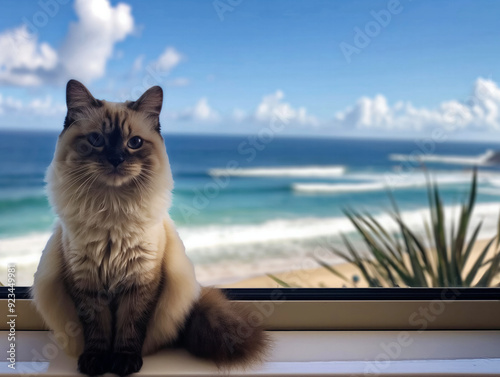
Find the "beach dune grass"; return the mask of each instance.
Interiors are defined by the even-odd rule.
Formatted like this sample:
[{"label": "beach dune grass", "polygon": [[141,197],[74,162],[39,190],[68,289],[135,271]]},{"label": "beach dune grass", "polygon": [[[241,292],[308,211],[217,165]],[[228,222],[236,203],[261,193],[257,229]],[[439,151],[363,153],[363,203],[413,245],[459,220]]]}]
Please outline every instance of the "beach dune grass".
[{"label": "beach dune grass", "polygon": [[[460,212],[457,220],[446,218],[442,199],[437,185],[429,179],[427,189],[430,215],[428,220],[423,219],[425,232],[424,236],[418,234],[404,221],[394,198],[390,195],[393,209],[390,215],[397,225],[397,232],[392,232],[387,229],[369,213],[361,213],[352,209],[345,209],[344,213],[354,226],[368,252],[358,250],[345,234],[340,235],[346,250],[329,246],[330,251],[354,266],[369,287],[490,287],[496,284],[496,278],[500,271],[500,257],[498,233],[485,244],[479,252],[474,251],[482,225],[482,221],[473,227],[471,223],[477,192],[477,172],[474,170],[470,190],[464,203],[460,207]],[[350,281],[332,266],[318,259],[319,264],[348,283]],[[267,275],[281,286],[290,286],[290,284],[272,275]]]}]

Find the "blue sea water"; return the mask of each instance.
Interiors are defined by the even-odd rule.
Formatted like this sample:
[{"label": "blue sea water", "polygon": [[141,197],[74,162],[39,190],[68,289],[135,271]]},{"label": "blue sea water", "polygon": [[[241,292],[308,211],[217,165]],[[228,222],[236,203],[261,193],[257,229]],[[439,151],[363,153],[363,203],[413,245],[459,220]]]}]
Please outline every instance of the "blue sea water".
[{"label": "blue sea water", "polygon": [[[469,187],[473,165],[479,164],[478,216],[485,220],[485,231],[494,231],[500,205],[500,173],[495,166],[485,165],[487,151],[499,148],[495,143],[424,142],[420,141],[307,138],[276,138],[261,140],[253,136],[164,135],[175,182],[173,204],[170,213],[177,225],[201,281],[208,283],[225,282],[261,273],[284,270],[305,257],[319,240],[329,235],[352,231],[341,210],[347,207],[365,210],[384,219],[383,214],[390,206],[387,190],[391,191],[405,214],[411,221],[420,222],[427,203],[424,166],[415,156],[423,156],[430,176],[438,182],[447,205],[452,208],[464,199]],[[13,261],[25,266],[24,284],[30,284],[32,275],[55,218],[48,204],[44,190],[44,174],[51,161],[57,139],[56,133],[2,131],[0,135],[0,265]]]}]

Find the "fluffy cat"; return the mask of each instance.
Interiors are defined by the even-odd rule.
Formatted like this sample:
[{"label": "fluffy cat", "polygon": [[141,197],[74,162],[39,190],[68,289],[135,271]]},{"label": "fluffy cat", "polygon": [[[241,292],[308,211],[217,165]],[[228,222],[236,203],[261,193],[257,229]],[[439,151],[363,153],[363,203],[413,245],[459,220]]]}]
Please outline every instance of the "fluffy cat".
[{"label": "fluffy cat", "polygon": [[163,138],[160,133],[159,117],[163,99],[162,89],[157,86],[150,88],[135,102],[115,103],[95,99],[82,83],[70,79],[66,88],[67,114],[63,130],[58,139],[55,154],[46,176],[49,200],[59,218],[53,233],[44,250],[35,277],[32,294],[37,309],[66,352],[77,357],[79,371],[91,376],[110,372],[123,376],[139,371],[142,365],[142,356],[150,354],[167,345],[182,345],[194,355],[213,360],[220,366],[247,365],[262,358],[268,341],[262,329],[248,324],[248,313],[229,301],[217,289],[200,287],[195,278],[194,270],[167,211],[170,205],[173,182]]}]

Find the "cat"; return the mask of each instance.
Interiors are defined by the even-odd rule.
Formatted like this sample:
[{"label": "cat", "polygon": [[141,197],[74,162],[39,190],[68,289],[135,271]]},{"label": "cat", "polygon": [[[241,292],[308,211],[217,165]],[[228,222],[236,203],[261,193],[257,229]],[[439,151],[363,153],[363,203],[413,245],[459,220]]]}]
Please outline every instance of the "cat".
[{"label": "cat", "polygon": [[169,345],[180,345],[196,356],[213,360],[220,367],[245,366],[262,361],[270,341],[261,327],[249,325],[250,311],[228,301],[218,289],[200,286],[196,280],[192,263],[187,256],[182,242],[168,213],[173,181],[159,120],[164,91],[158,86],[150,88],[136,101],[116,103],[96,99],[81,82],[70,80],[66,88],[67,113],[46,178],[49,201],[58,216],[58,221],[41,257],[32,288],[32,297],[37,309],[61,346],[68,354],[78,357],[78,368],[81,373],[93,376],[110,372],[122,376],[140,371],[143,357]]}]

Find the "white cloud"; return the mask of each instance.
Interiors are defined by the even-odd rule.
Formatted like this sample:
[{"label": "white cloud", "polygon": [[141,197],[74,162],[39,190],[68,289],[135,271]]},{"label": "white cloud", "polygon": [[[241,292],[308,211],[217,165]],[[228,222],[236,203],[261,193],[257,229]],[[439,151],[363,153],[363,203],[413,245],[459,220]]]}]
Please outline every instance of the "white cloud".
[{"label": "white cloud", "polygon": [[15,99],[11,97],[8,97],[4,98],[4,97],[0,92],[0,114],[4,114],[6,112],[13,112],[21,110],[23,106],[21,102],[21,101]]},{"label": "white cloud", "polygon": [[241,122],[246,119],[247,119],[248,115],[247,112],[239,108],[235,108],[232,113],[232,118],[237,122]]},{"label": "white cloud", "polygon": [[166,117],[172,120],[185,121],[197,121],[201,123],[212,123],[231,124],[234,122],[242,123],[242,122],[267,124],[278,117],[293,125],[308,126],[315,126],[320,123],[316,118],[308,114],[304,107],[294,108],[289,104],[282,101],[284,96],[283,92],[279,90],[272,94],[264,96],[261,102],[259,103],[254,112],[250,113],[240,108],[236,108],[229,114],[221,115],[210,106],[206,97],[200,98],[195,105],[186,109],[176,112],[166,113]]},{"label": "white cloud", "polygon": [[176,67],[185,57],[173,47],[166,47],[165,49],[156,60],[150,62],[146,65],[144,65],[145,56],[143,55],[138,56],[134,61],[127,77],[132,82],[136,80],[140,80],[140,75],[144,75],[142,81],[145,90],[154,85],[163,85],[173,87],[187,86],[190,82],[188,78],[181,77],[168,80],[167,79],[172,69]]},{"label": "white cloud", "polygon": [[478,78],[475,83],[472,94],[469,98],[467,102],[468,107],[471,109],[471,117],[475,118],[478,122],[478,123],[490,128],[499,129],[500,127],[500,89],[494,81],[486,79]]},{"label": "white cloud", "polygon": [[183,77],[177,77],[179,78],[175,78],[166,82],[166,85],[170,87],[183,87],[189,85],[191,81],[187,78]]},{"label": "white cloud", "polygon": [[192,115],[195,120],[206,121],[215,121],[219,119],[219,116],[217,112],[210,107],[206,98],[201,98],[196,104],[192,111]]},{"label": "white cloud", "polygon": [[178,112],[173,112],[167,113],[166,117],[176,120],[188,121],[211,122],[215,122],[220,120],[221,118],[217,111],[211,108],[208,102],[207,98],[203,97],[192,107],[186,109]]},{"label": "white cloud", "polygon": [[125,39],[134,30],[134,20],[131,13],[131,7],[125,3],[120,3],[113,7],[108,0],[76,0],[75,9],[79,20],[71,25],[67,36],[60,51],[61,62],[68,76],[88,81],[104,76],[107,61],[112,57],[114,47],[116,43]]},{"label": "white cloud", "polygon": [[134,31],[134,22],[129,5],[120,3],[113,7],[108,0],[75,0],[75,9],[78,20],[70,25],[69,31],[58,51],[45,42],[39,43],[37,36],[29,33],[25,25],[19,27],[0,34],[0,83],[23,86],[36,86],[48,81],[53,82],[65,81],[69,78],[75,78],[85,81],[90,81],[101,77],[105,74],[106,64],[113,55],[114,48],[116,43],[123,40]]},{"label": "white cloud", "polygon": [[293,108],[289,103],[283,102],[284,94],[281,90],[277,90],[275,93],[264,96],[261,102],[257,107],[253,115],[254,119],[260,122],[267,123],[277,116],[285,117],[289,123],[307,126],[314,126],[318,125],[318,120],[313,116],[308,114],[305,107]]},{"label": "white cloud", "polygon": [[145,59],[145,55],[139,55],[134,61],[132,67],[131,72],[134,73],[142,71],[143,67],[144,59]]},{"label": "white cloud", "polygon": [[489,129],[500,129],[500,89],[494,81],[482,78],[478,78],[474,84],[471,94],[466,101],[451,100],[443,102],[436,109],[416,108],[409,102],[398,102],[391,106],[383,95],[377,95],[373,98],[365,97],[360,98],[355,105],[337,114],[334,121],[335,126],[347,128],[391,130],[411,130],[418,131],[427,129],[431,127],[445,127],[449,130],[470,128]]},{"label": "white cloud", "polygon": [[36,115],[51,116],[57,116],[62,115],[66,113],[66,105],[62,103],[56,103],[51,96],[48,95],[44,98],[35,98],[25,106],[25,110],[29,111]]},{"label": "white cloud", "polygon": [[36,98],[27,103],[24,103],[18,99],[14,99],[13,97],[4,97],[0,92],[0,114],[8,113],[9,115],[18,114],[25,116],[62,116],[66,111],[66,106],[61,103],[56,103],[51,96],[48,95],[44,98]]},{"label": "white cloud", "polygon": [[180,63],[183,57],[175,48],[171,47],[167,47],[163,53],[160,56],[157,61],[153,63],[160,72],[169,72],[176,66]]},{"label": "white cloud", "polygon": [[11,84],[23,86],[39,85],[42,81],[40,75],[41,73],[52,70],[57,66],[58,58],[56,51],[51,46],[46,43],[38,43],[37,36],[31,35],[28,31],[26,26],[24,25],[0,34],[0,83]]}]

